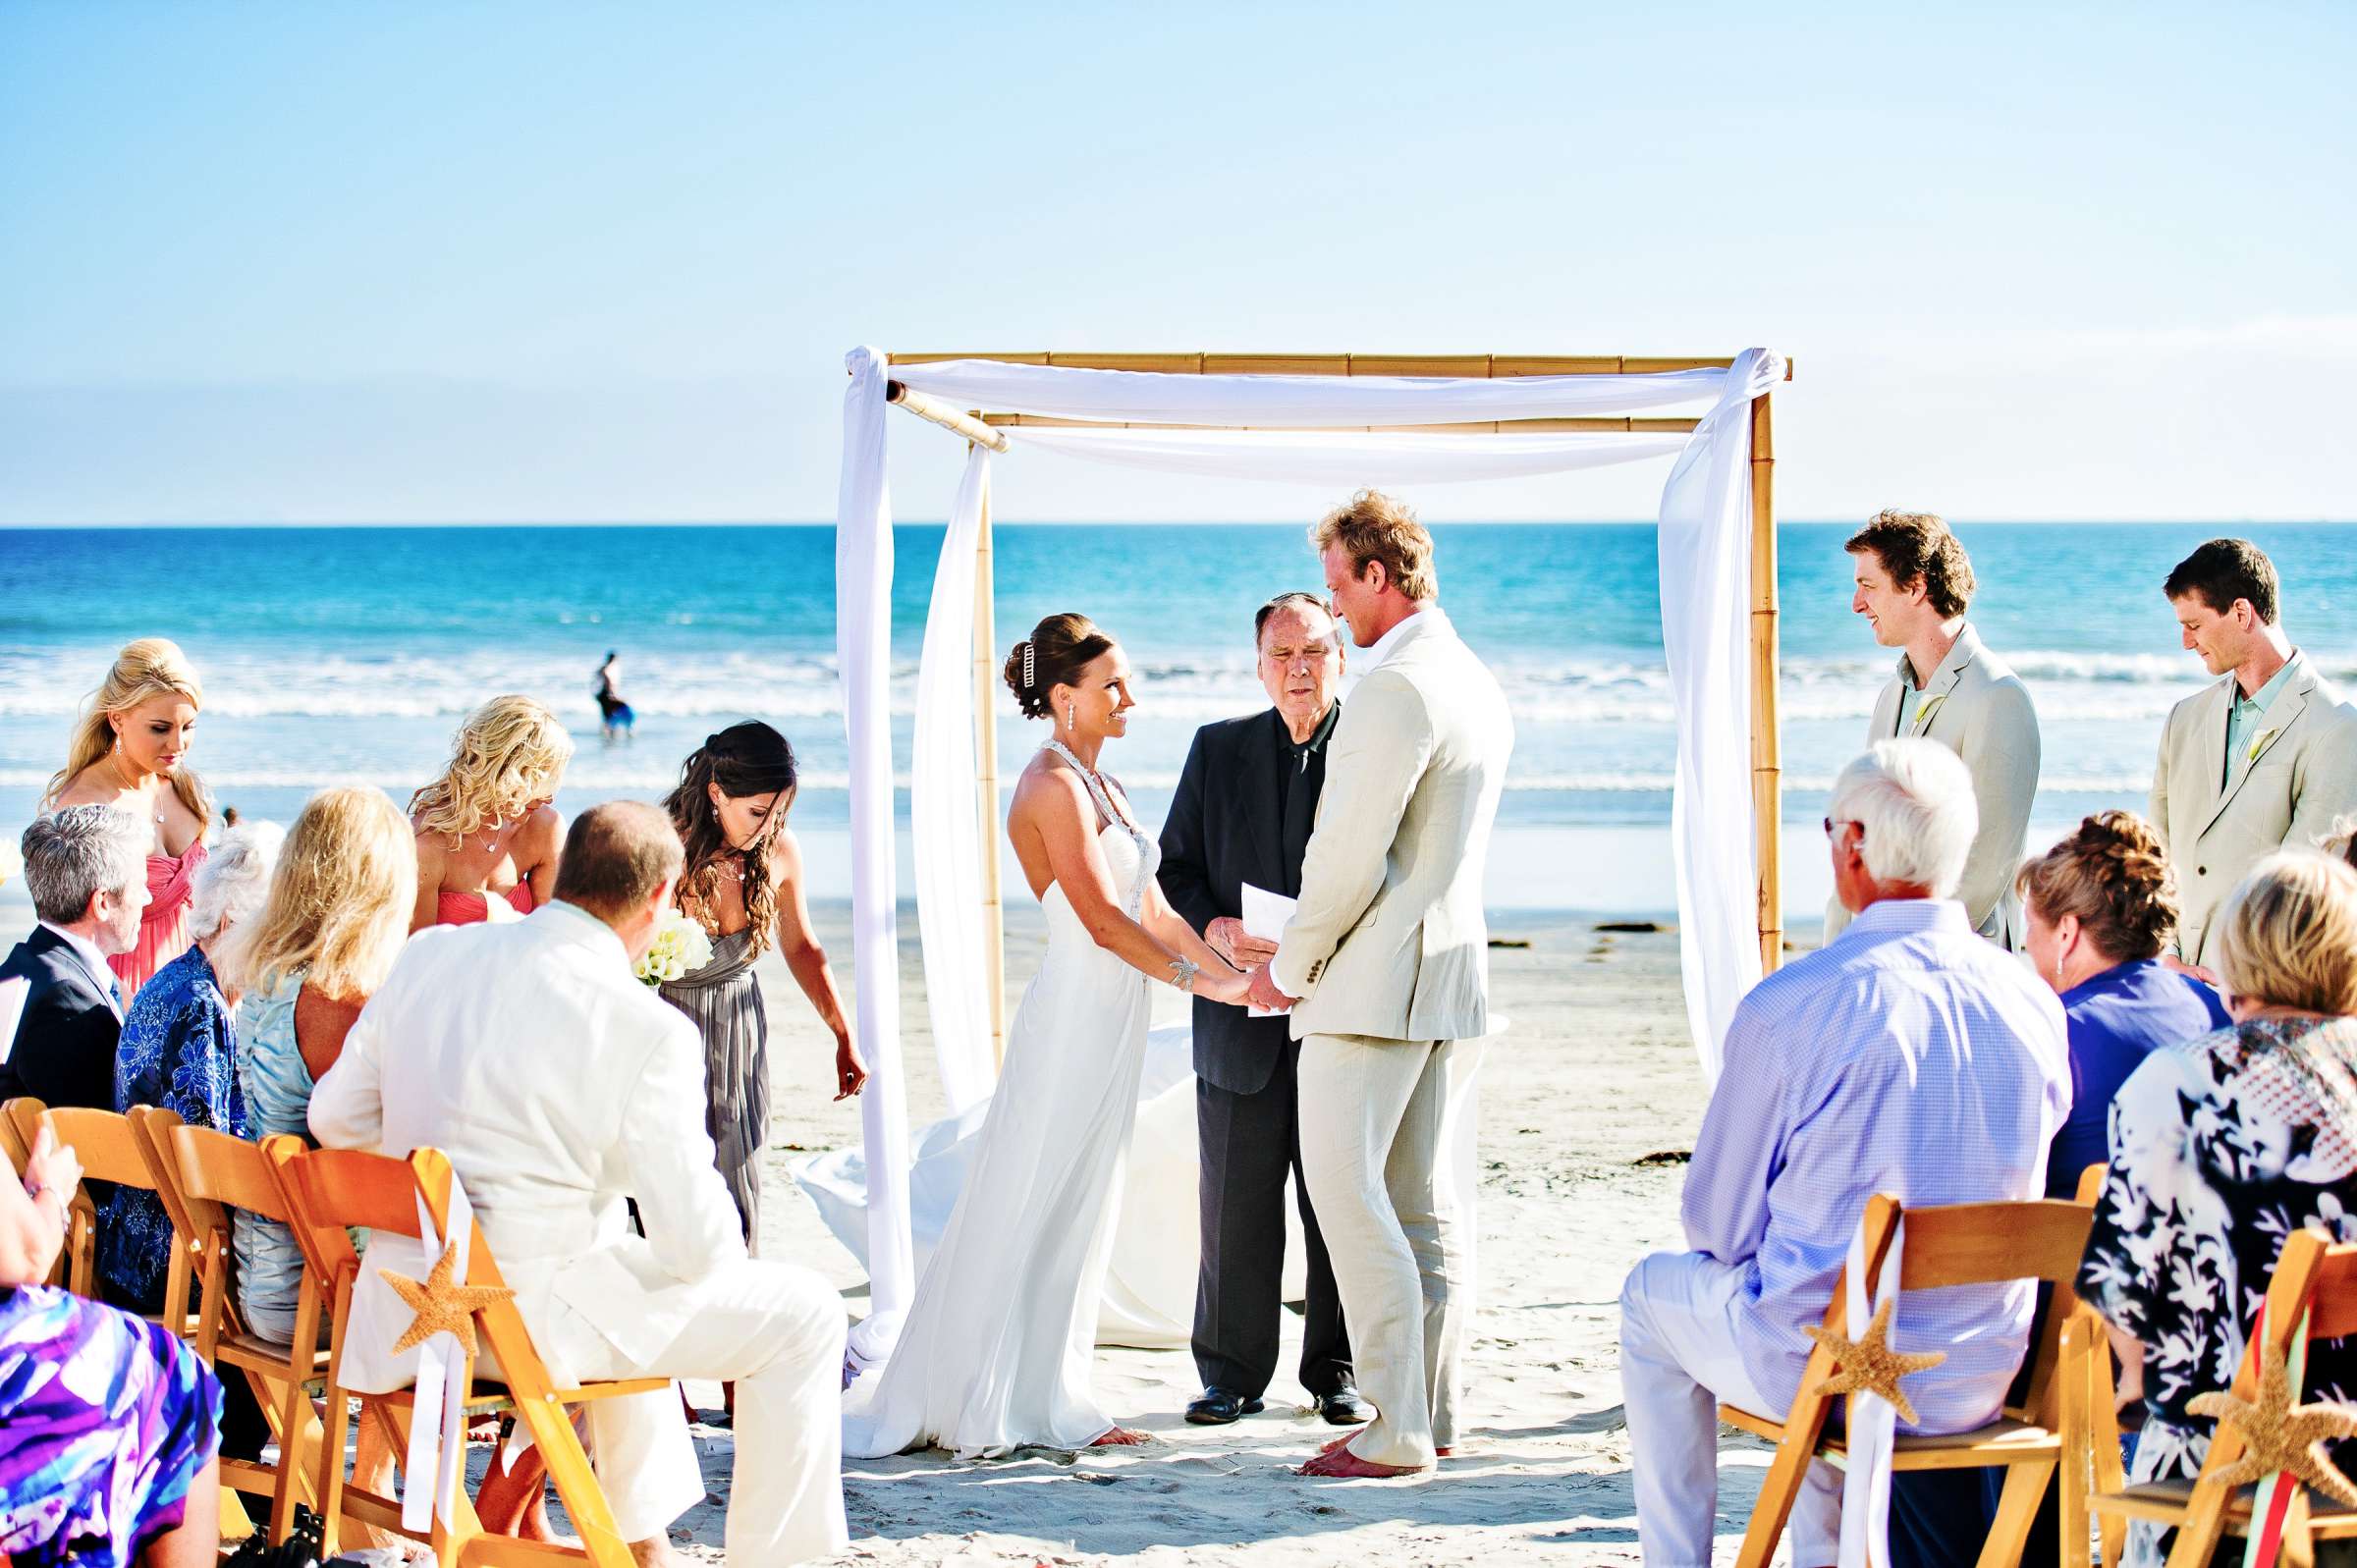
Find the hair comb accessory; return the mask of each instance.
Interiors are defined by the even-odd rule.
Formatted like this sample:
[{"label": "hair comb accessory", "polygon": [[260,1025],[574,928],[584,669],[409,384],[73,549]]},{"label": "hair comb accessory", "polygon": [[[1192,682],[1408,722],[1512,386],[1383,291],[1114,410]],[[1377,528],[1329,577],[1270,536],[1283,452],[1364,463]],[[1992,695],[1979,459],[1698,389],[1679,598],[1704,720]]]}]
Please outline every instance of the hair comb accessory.
[{"label": "hair comb accessory", "polygon": [[1021,643],[1022,661],[1022,684],[1026,690],[1031,688],[1035,683],[1034,643],[1028,638]]}]

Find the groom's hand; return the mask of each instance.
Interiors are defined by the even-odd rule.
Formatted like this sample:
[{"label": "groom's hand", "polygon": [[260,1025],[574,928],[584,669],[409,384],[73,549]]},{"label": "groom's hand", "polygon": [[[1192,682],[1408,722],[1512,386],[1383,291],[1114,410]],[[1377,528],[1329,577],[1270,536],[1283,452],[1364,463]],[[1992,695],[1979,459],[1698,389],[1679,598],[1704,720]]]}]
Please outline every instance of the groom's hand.
[{"label": "groom's hand", "polygon": [[1218,917],[1211,922],[1204,932],[1206,944],[1238,970],[1246,971],[1272,960],[1278,948],[1278,945],[1249,935],[1242,921],[1234,917]]},{"label": "groom's hand", "polygon": [[1247,1000],[1251,1005],[1274,1011],[1288,1011],[1297,999],[1285,995],[1274,983],[1268,968],[1265,964],[1253,970],[1249,978]]}]

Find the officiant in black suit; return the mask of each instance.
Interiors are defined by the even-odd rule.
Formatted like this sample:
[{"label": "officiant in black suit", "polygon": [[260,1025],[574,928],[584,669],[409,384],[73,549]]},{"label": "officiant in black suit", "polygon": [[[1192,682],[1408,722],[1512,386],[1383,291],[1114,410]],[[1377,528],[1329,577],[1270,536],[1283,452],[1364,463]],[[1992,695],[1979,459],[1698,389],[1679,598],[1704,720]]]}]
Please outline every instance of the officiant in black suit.
[{"label": "officiant in black suit", "polygon": [[[1192,1424],[1224,1424],[1260,1411],[1279,1357],[1286,1235],[1283,1188],[1292,1174],[1307,1247],[1306,1312],[1299,1378],[1329,1423],[1348,1425],[1369,1421],[1374,1411],[1357,1393],[1344,1325],[1327,1252],[1301,1179],[1294,1080],[1299,1050],[1284,1017],[1251,1018],[1245,1009],[1197,1000],[1193,1011],[1193,1049],[1197,1085],[1201,1256],[1191,1347],[1205,1390],[1185,1411]],[[1275,706],[1249,717],[1206,725],[1194,736],[1161,838],[1160,883],[1173,907],[1238,968],[1251,969],[1275,952],[1275,943],[1246,936],[1240,917],[1242,885],[1295,896],[1325,777],[1326,747],[1341,707],[1335,693],[1343,667],[1343,639],[1324,602],[1308,593],[1287,593],[1260,608],[1255,622],[1259,676]]]}]

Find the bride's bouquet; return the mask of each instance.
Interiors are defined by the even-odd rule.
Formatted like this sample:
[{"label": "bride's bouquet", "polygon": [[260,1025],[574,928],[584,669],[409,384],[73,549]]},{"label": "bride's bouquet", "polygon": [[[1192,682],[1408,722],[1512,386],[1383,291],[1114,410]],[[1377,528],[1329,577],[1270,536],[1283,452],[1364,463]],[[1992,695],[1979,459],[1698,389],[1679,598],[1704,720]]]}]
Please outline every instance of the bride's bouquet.
[{"label": "bride's bouquet", "polygon": [[710,941],[701,924],[671,907],[658,918],[652,942],[634,969],[635,976],[650,987],[678,979],[709,962],[713,953]]}]

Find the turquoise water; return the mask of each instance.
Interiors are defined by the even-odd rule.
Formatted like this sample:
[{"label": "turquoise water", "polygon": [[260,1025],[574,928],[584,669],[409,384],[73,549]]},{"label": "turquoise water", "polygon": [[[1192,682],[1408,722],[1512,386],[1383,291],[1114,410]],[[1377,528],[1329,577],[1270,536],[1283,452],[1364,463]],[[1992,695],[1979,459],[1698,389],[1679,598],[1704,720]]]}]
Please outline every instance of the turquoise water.
[{"label": "turquoise water", "polygon": [[[808,783],[795,815],[806,836],[839,834],[845,822],[843,729],[834,669],[833,536],[828,527],[650,527],[0,530],[0,829],[23,823],[61,754],[72,714],[121,642],[142,633],[173,636],[200,666],[208,702],[193,758],[226,803],[284,819],[321,783],[367,781],[401,797],[432,774],[464,710],[500,690],[533,693],[575,724],[581,746],[561,804],[660,792],[703,734],[742,716],[771,719],[795,740]],[[2102,805],[2140,802],[2165,709],[2203,682],[2158,589],[2168,568],[2203,537],[2244,532],[2273,553],[2285,578],[2286,626],[2334,677],[2357,685],[2357,529],[2331,525],[1961,525],[1981,585],[1973,619],[2031,683],[2044,725],[2047,764],[2037,815],[2056,826]],[[1666,830],[1674,733],[1659,636],[1657,568],[1651,525],[1499,525],[1437,527],[1443,603],[1507,687],[1520,732],[1502,824],[1533,844],[1588,841],[1597,831]],[[1123,638],[1140,675],[1141,710],[1110,763],[1158,815],[1195,725],[1261,705],[1251,667],[1250,615],[1273,592],[1320,585],[1297,526],[1003,526],[998,532],[998,631],[1010,645],[1043,613],[1081,609]],[[1847,526],[1791,524],[1781,531],[1787,820],[1813,824],[1832,774],[1854,750],[1889,659],[1848,610]],[[895,652],[902,758],[939,526],[896,529]],[[593,667],[609,647],[624,654],[625,687],[641,717],[634,745],[601,748],[589,693]],[[1666,892],[1586,887],[1579,865],[1563,865],[1512,901],[1660,907]],[[1001,711],[1003,756],[1028,750],[1026,726]]]}]

